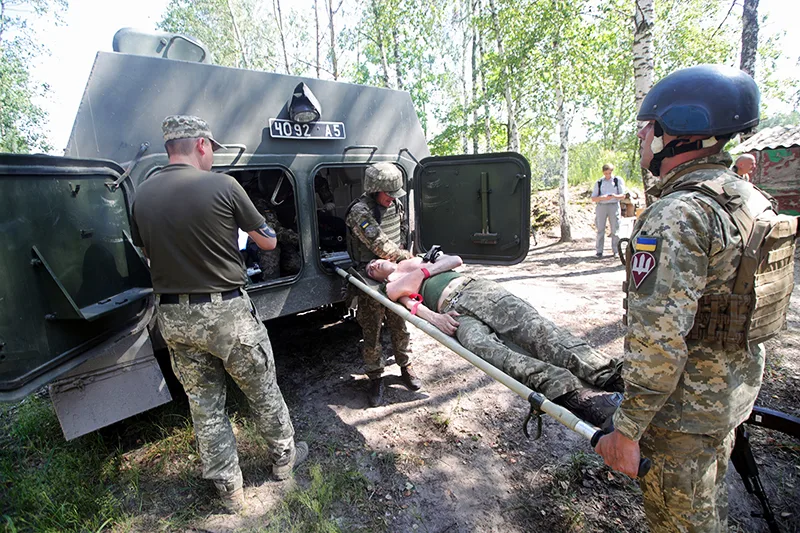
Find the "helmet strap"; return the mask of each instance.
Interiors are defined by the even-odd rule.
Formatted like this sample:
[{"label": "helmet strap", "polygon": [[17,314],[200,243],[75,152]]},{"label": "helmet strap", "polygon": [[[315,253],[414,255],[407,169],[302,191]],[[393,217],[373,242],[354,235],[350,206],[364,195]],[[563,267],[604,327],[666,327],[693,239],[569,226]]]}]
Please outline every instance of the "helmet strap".
[{"label": "helmet strap", "polygon": [[[721,140],[714,136],[692,142],[688,142],[683,139],[675,139],[663,147],[662,135],[655,137],[651,145],[654,155],[649,166],[650,172],[656,176],[660,176],[661,167],[663,160],[680,154],[711,147],[717,144]],[[656,153],[655,149],[659,145],[663,148]],[[660,139],[661,143],[656,143],[656,139]]]}]

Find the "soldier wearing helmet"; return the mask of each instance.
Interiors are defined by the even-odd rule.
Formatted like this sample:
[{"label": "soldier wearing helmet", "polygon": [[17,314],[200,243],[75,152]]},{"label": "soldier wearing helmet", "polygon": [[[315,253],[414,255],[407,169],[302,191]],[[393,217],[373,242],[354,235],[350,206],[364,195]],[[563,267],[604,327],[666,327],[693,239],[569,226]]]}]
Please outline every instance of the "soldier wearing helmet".
[{"label": "soldier wearing helmet", "polygon": [[[736,311],[734,288],[743,253],[743,237],[732,214],[724,208],[727,191],[735,189],[746,207],[769,205],[764,196],[729,170],[731,158],[722,148],[732,136],[756,126],[759,119],[759,91],[753,79],[742,71],[723,66],[701,65],[674,72],[657,83],[646,96],[636,119],[647,123],[637,134],[641,141],[641,166],[650,170],[658,179],[653,191],[659,199],[646,210],[635,225],[629,246],[626,291],[626,349],[623,376],[626,383],[624,399],[613,418],[615,431],[599,440],[597,450],[611,467],[635,477],[641,453],[652,460],[653,468],[641,481],[647,521],[652,532],[718,532],[727,530],[727,499],[725,477],[736,428],[748,417],[759,391],[764,364],[763,351],[750,346]],[[708,190],[722,191],[715,199]]]},{"label": "soldier wearing helmet", "polygon": [[[412,258],[412,254],[405,248],[408,231],[402,202],[396,200],[407,194],[403,188],[403,176],[398,167],[391,163],[376,163],[366,168],[364,183],[364,194],[349,206],[345,219],[348,229],[348,251],[362,273],[368,262],[377,258],[395,261]],[[371,406],[377,406],[382,403],[384,391],[383,374],[385,363],[380,344],[380,331],[384,320],[390,332],[396,362],[401,368],[401,379],[408,388],[415,391],[421,389],[421,382],[412,369],[409,358],[409,345],[410,337],[404,320],[373,299],[365,296],[358,299],[357,320],[362,328],[364,338],[363,353],[369,384],[368,400]]]}]

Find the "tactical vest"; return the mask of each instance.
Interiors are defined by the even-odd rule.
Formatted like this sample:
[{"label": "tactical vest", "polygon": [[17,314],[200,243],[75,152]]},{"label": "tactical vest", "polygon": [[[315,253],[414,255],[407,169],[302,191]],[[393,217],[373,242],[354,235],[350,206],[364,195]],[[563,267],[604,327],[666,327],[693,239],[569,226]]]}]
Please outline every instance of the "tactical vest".
[{"label": "tactical vest", "polygon": [[[402,239],[402,233],[401,226],[404,212],[402,203],[398,201],[393,202],[391,206],[387,208],[379,205],[371,195],[365,194],[354,201],[347,207],[345,218],[356,203],[362,202],[369,207],[371,213],[378,223],[380,228],[387,237],[404,249],[405,245]],[[347,239],[347,251],[356,264],[366,263],[377,257],[352,231],[348,226]]]},{"label": "tactical vest", "polygon": [[[798,235],[798,217],[777,214],[777,205],[773,198],[750,183],[730,173],[723,181],[687,181],[665,189],[660,197],[686,190],[699,192],[712,199],[730,215],[742,238],[743,250],[733,289],[730,294],[703,295],[699,300],[693,326],[686,338],[692,340],[709,340],[718,342],[727,348],[740,347],[760,343],[776,335],[784,325],[794,282],[795,239]],[[633,246],[630,241],[627,247],[625,292],[630,287]],[[721,165],[707,164],[688,168],[683,174],[702,168],[717,168]],[[627,297],[623,304],[627,314]],[[627,326],[627,315],[623,321]]]}]

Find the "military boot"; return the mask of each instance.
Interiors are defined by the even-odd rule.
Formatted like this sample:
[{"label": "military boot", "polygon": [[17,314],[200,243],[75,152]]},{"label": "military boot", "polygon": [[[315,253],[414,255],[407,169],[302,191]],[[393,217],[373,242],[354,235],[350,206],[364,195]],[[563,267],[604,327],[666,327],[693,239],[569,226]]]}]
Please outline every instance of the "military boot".
[{"label": "military boot", "polygon": [[401,379],[408,389],[415,391],[419,390],[422,387],[422,383],[418,376],[415,373],[411,365],[406,366],[401,368]]},{"label": "military boot", "polygon": [[383,377],[369,378],[368,399],[369,405],[372,407],[377,407],[383,403],[384,389],[385,389]]},{"label": "military boot", "polygon": [[242,486],[235,488],[219,483],[215,483],[221,502],[227,511],[234,514],[242,511],[245,507],[245,503]]},{"label": "military boot", "polygon": [[294,444],[289,454],[276,462],[272,467],[273,476],[280,481],[287,479],[290,475],[299,465],[305,461],[308,456],[308,446],[306,442],[301,441]]},{"label": "military boot", "polygon": [[581,419],[589,423],[598,427],[603,427],[604,423],[614,414],[622,400],[623,395],[617,392],[612,393],[587,389],[579,389],[558,397],[553,402],[568,409]]}]

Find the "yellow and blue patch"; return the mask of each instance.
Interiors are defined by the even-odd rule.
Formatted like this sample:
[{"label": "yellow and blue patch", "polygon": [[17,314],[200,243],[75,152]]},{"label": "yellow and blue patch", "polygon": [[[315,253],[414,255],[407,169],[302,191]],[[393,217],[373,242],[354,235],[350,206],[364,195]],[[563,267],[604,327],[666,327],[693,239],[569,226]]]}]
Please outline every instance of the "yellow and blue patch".
[{"label": "yellow and blue patch", "polygon": [[370,226],[369,221],[365,220],[360,223],[360,228],[361,226],[362,230],[367,230],[365,229]]},{"label": "yellow and blue patch", "polygon": [[636,251],[654,252],[657,249],[658,239],[654,237],[647,237],[641,236],[636,238],[635,247],[634,245]]}]

